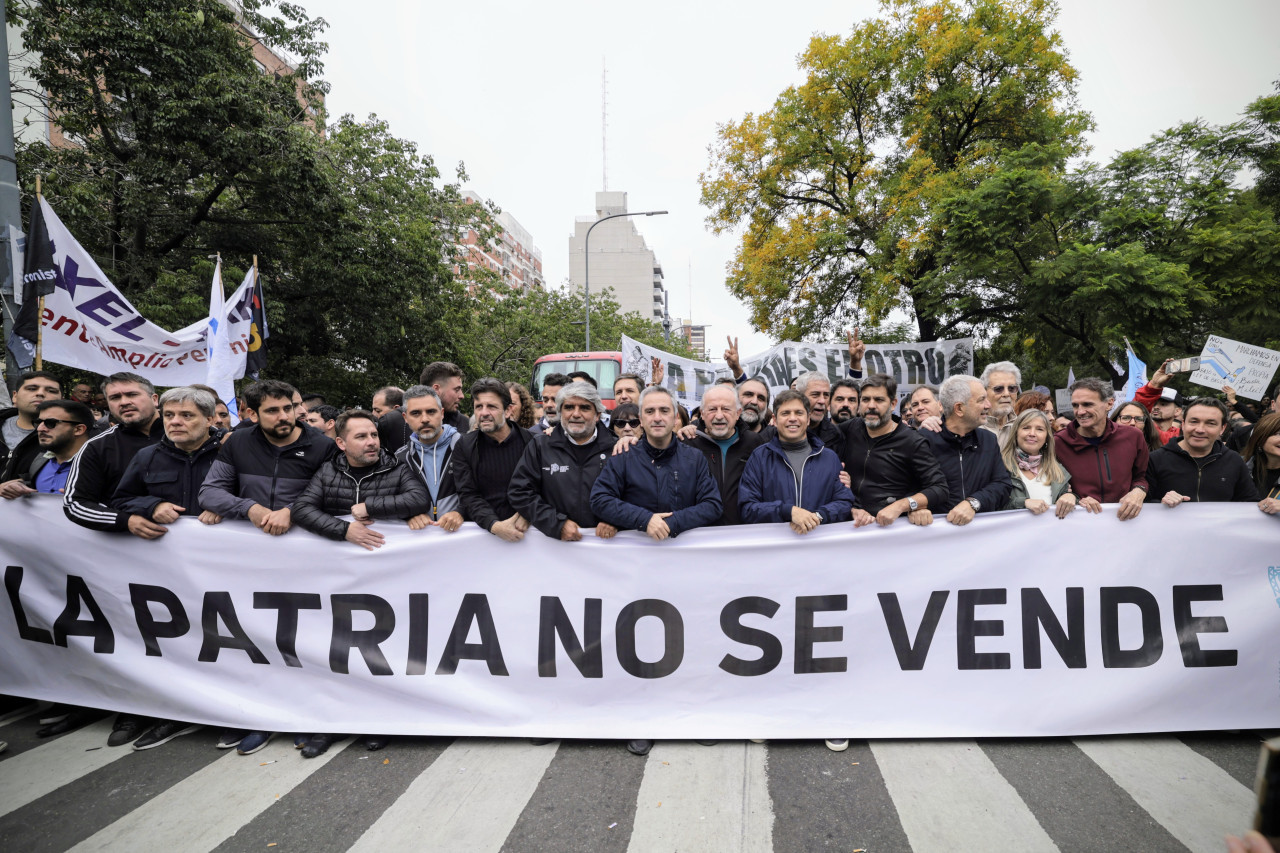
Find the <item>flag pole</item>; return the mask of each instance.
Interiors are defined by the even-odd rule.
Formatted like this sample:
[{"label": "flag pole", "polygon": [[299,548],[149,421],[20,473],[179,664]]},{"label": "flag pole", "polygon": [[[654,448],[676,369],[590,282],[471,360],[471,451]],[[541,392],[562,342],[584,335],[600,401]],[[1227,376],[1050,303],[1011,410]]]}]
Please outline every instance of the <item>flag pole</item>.
[{"label": "flag pole", "polygon": [[[45,306],[45,296],[41,294],[38,300],[37,333],[36,348],[34,366],[37,371],[42,370],[42,349],[43,327],[43,317]],[[42,182],[41,176],[37,173],[36,178],[36,198],[35,203],[38,207],[41,198]]]}]

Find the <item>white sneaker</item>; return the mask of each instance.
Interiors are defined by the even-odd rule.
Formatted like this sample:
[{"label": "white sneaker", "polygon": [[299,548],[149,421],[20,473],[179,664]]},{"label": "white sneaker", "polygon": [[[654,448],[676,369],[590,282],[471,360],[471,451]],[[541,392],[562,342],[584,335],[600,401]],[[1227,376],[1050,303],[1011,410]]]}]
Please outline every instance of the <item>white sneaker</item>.
[{"label": "white sneaker", "polygon": [[848,747],[848,743],[847,739],[826,739],[825,744],[828,749],[835,752],[840,752],[845,751]]}]

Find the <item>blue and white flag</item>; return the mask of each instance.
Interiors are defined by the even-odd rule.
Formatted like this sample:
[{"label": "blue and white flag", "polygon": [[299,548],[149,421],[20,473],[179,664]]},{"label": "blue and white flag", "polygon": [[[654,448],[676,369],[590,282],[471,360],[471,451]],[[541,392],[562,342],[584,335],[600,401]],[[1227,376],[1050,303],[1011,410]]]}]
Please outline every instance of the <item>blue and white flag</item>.
[{"label": "blue and white flag", "polygon": [[1121,403],[1135,399],[1137,390],[1148,382],[1147,365],[1137,357],[1131,345],[1125,338],[1128,366],[1128,379],[1125,385],[1117,395],[1117,403]]},{"label": "blue and white flag", "polygon": [[219,258],[216,264],[211,291],[206,343],[207,349],[208,377],[205,383],[216,390],[230,412],[232,426],[239,421],[235,398],[234,381],[235,376],[244,372],[244,357],[237,359],[232,353],[227,312],[221,277],[221,262]]}]

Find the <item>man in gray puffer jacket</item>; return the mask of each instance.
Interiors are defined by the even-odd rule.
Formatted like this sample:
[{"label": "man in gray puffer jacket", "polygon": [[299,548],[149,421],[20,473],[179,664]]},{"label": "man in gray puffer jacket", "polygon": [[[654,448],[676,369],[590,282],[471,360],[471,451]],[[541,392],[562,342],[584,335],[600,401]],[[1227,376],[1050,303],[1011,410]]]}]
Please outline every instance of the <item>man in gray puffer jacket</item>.
[{"label": "man in gray puffer jacket", "polygon": [[[424,482],[405,465],[380,448],[376,418],[369,412],[354,410],[340,415],[335,422],[336,443],[342,452],[321,466],[292,508],[293,521],[305,529],[334,540],[346,540],[372,551],[382,545],[385,537],[369,527],[375,518],[411,519],[430,511],[431,501]],[[339,515],[350,515],[356,520],[349,522],[339,519]]]}]

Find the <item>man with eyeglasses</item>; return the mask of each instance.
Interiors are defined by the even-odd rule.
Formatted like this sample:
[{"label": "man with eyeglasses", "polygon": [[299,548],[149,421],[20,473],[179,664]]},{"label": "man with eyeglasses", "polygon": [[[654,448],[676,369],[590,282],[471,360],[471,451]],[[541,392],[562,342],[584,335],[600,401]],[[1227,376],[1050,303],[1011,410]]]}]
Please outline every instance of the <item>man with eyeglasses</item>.
[{"label": "man with eyeglasses", "polygon": [[556,398],[561,389],[570,384],[569,377],[561,373],[550,373],[543,378],[541,393],[541,399],[544,414],[541,420],[534,425],[533,431],[539,433],[545,433],[551,430],[558,422],[559,414],[556,407]]},{"label": "man with eyeglasses", "polygon": [[1009,361],[990,363],[984,370],[981,378],[991,404],[991,408],[982,427],[999,435],[1002,428],[1013,421],[1014,413],[1014,403],[1020,393],[1021,373],[1017,365]]},{"label": "man with eyeglasses", "polygon": [[48,400],[39,404],[34,420],[38,451],[25,465],[19,465],[18,455],[11,459],[0,485],[0,498],[13,499],[40,492],[58,494],[63,492],[74,458],[89,437],[94,420],[91,410],[85,404],[72,400]]}]

